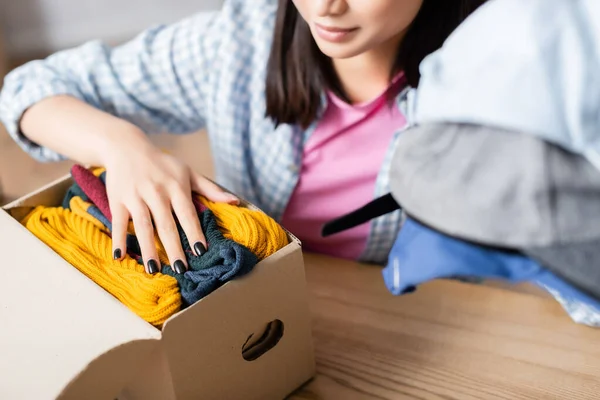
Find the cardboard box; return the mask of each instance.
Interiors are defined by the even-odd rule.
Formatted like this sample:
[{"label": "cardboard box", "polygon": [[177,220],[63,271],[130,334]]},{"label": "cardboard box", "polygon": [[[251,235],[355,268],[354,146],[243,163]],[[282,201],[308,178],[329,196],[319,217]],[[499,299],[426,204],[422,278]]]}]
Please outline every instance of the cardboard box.
[{"label": "cardboard box", "polygon": [[198,302],[173,316],[159,330],[136,315],[110,294],[80,272],[37,238],[14,218],[36,205],[57,206],[73,180],[66,176],[3,207],[0,213],[0,252],[2,259],[0,270],[0,399],[21,400],[69,399],[104,400],[187,400],[282,399],[314,376],[315,366],[303,258],[299,241],[290,234],[290,243],[273,255],[259,262],[250,273],[227,283]]}]

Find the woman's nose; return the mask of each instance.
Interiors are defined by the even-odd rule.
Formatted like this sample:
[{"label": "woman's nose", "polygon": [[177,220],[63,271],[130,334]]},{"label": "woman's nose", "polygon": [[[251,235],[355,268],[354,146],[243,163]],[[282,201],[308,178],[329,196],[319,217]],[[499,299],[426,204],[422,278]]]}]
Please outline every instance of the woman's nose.
[{"label": "woman's nose", "polygon": [[338,15],[342,14],[347,11],[348,5],[346,0],[316,0],[318,4],[317,5],[317,16],[324,17],[334,15]]}]

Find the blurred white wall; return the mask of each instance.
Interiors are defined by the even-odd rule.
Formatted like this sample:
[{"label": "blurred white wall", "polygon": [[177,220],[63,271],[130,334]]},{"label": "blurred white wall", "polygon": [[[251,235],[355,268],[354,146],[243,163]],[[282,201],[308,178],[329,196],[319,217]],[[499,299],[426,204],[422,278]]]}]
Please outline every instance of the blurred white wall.
[{"label": "blurred white wall", "polygon": [[223,0],[0,0],[0,27],[4,33],[5,48],[9,54],[19,56],[34,53],[53,51],[73,46],[91,39],[102,39],[114,44],[130,38],[151,25],[173,22],[197,12],[207,12],[207,17],[222,6]]}]

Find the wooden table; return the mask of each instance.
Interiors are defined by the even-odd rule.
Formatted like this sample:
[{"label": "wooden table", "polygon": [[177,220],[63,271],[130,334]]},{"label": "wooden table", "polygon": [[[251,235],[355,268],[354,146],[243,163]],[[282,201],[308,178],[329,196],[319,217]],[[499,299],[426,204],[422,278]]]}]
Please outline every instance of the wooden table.
[{"label": "wooden table", "polygon": [[294,400],[307,399],[428,399],[501,399],[506,400],[529,399],[600,399],[600,330],[575,324],[554,300],[534,295],[452,281],[437,281],[422,286],[415,293],[401,297],[392,296],[384,286],[379,268],[308,254],[305,260],[312,307],[318,376],[289,398]]}]

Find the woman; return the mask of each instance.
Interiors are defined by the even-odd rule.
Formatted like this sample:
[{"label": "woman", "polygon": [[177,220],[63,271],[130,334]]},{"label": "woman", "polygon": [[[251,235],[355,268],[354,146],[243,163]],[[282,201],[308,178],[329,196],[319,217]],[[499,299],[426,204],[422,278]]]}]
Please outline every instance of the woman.
[{"label": "woman", "polygon": [[10,134],[24,150],[41,162],[68,158],[83,164],[103,165],[107,171],[107,189],[113,220],[113,246],[115,259],[124,257],[127,221],[132,218],[148,273],[157,273],[159,264],[152,233],[156,229],[175,271],[182,272],[188,267],[177,232],[174,214],[199,256],[205,251],[206,241],[190,198],[192,189],[215,201],[236,203],[238,198],[226,193],[173,156],[161,152],[146,137],[151,132],[187,133],[207,127],[219,183],[254,203],[298,236],[308,250],[375,263],[384,263],[399,228],[399,213],[395,212],[331,238],[320,237],[321,224],[388,191],[387,172],[396,137],[407,123],[404,107],[409,87],[418,86],[420,60],[441,46],[445,39],[483,0],[228,0],[207,27],[195,16],[174,24],[150,28],[133,40],[113,49],[97,40],[24,65],[8,75],[0,99],[0,116]]}]

